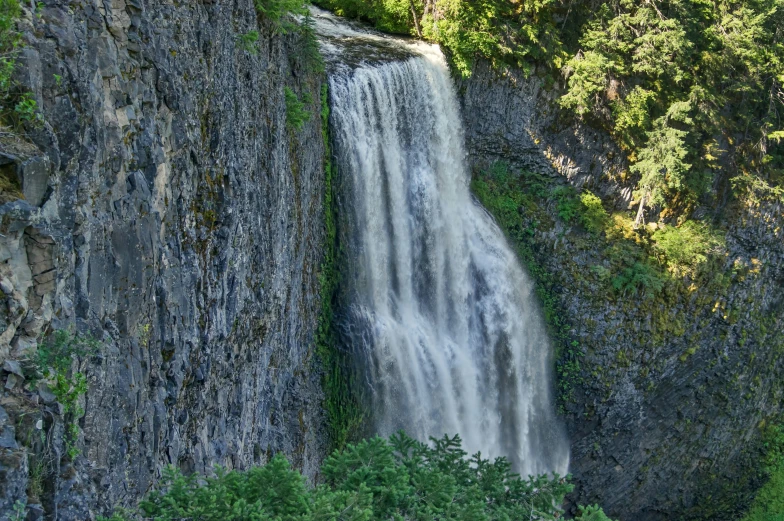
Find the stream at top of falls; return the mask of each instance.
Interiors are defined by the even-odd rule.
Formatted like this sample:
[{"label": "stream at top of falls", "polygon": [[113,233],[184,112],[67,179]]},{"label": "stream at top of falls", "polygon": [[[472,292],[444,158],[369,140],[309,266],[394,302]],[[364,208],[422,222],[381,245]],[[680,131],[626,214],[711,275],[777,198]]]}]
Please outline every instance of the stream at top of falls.
[{"label": "stream at top of falls", "polygon": [[532,284],[493,218],[471,196],[459,104],[445,59],[438,46],[380,35],[345,23],[323,11],[314,11],[315,25],[329,62],[330,125],[341,182],[341,224],[348,227],[345,274],[351,288],[340,319],[348,349],[358,357],[368,389],[374,430],[384,436],[401,429],[420,440],[458,433],[468,454],[479,452],[485,457],[506,456],[521,475],[556,472],[566,475],[569,461],[568,440],[556,414],[553,393],[553,355]]}]

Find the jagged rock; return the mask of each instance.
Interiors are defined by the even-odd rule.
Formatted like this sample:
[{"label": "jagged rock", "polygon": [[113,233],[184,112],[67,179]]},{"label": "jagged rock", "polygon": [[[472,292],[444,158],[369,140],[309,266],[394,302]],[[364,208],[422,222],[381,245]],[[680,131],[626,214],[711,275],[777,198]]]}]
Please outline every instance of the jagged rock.
[{"label": "jagged rock", "polygon": [[[10,282],[5,330],[0,335],[0,360],[31,358],[36,336],[67,328],[102,340],[98,353],[77,357],[73,367],[89,380],[79,445],[82,453],[65,477],[57,476],[41,503],[48,509],[56,503],[58,520],[93,518],[117,505],[132,505],[150,488],[164,466],[173,464],[188,471],[208,472],[217,464],[237,469],[264,462],[269,455],[283,450],[306,475],[314,477],[327,446],[319,371],[313,362],[314,336],[320,306],[318,272],[323,256],[324,147],[317,116],[296,132],[287,128],[284,85],[318,99],[323,76],[303,69],[297,34],[273,35],[273,28],[257,16],[253,1],[160,3],[146,0],[86,0],[77,4],[45,2],[37,13],[24,15],[25,47],[20,53],[19,80],[30,90],[42,109],[45,124],[28,132],[40,152],[26,157],[21,179],[27,200],[0,204],[0,277]],[[236,33],[259,29],[259,52],[254,56],[236,47]],[[59,453],[63,454],[63,419],[56,414],[43,418]],[[56,400],[46,388],[38,387],[39,401],[53,408]],[[317,102],[307,108],[317,114]]]},{"label": "jagged rock", "polygon": [[5,360],[3,363],[3,370],[9,373],[15,374],[21,378],[24,378],[24,373],[23,375],[22,369],[18,361],[12,360]]},{"label": "jagged rock", "polygon": [[0,291],[1,291],[6,295],[10,295],[14,292],[14,288],[12,284],[9,279],[3,278],[1,279],[0,280]]},{"label": "jagged rock", "polygon": [[56,403],[56,397],[52,392],[49,386],[44,382],[39,382],[37,386],[37,392],[40,399],[44,404],[49,405]]},{"label": "jagged rock", "polygon": [[14,374],[7,374],[6,380],[5,389],[10,390],[14,389],[15,387],[23,381],[23,379]]},{"label": "jagged rock", "polygon": [[40,206],[48,189],[48,182],[50,174],[51,165],[47,158],[38,156],[30,159],[21,164],[19,167],[21,173],[22,189],[25,198],[28,203],[34,206]]}]

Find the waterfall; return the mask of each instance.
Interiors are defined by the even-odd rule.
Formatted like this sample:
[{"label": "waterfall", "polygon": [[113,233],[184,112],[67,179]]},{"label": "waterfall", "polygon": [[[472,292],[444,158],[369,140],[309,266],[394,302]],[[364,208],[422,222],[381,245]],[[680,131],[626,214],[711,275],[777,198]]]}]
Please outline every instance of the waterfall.
[{"label": "waterfall", "polygon": [[443,55],[437,46],[399,42],[410,57],[391,61],[376,60],[334,69],[330,76],[331,125],[339,167],[345,188],[341,212],[348,212],[348,278],[352,289],[343,319],[352,350],[365,360],[375,430],[384,436],[401,429],[418,439],[459,433],[469,454],[480,450],[485,457],[506,456],[521,475],[568,471],[568,442],[556,416],[552,393],[553,359],[532,285],[493,219],[470,195],[458,101]]}]

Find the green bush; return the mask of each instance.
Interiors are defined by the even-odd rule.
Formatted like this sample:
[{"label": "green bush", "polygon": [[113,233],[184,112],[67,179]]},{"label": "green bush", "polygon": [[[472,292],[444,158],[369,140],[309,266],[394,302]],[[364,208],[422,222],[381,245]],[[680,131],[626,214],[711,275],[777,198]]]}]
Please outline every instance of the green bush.
[{"label": "green bush", "polygon": [[580,201],[582,204],[582,209],[580,219],[584,227],[591,233],[597,234],[603,231],[609,220],[609,216],[603,206],[600,198],[588,191],[584,191],[580,196]]},{"label": "green bush", "polygon": [[305,70],[312,74],[323,72],[325,67],[323,58],[320,53],[318,40],[315,31],[313,18],[307,13],[299,27],[300,40],[299,45],[299,56],[303,63]]},{"label": "green bush", "polygon": [[47,340],[38,347],[35,358],[25,365],[26,379],[31,387],[36,385],[42,378],[47,381],[56,399],[63,407],[63,414],[65,423],[66,454],[73,459],[79,452],[75,445],[79,434],[78,420],[85,412],[79,405],[79,400],[88,390],[86,378],[81,372],[70,370],[75,357],[91,356],[98,352],[100,343],[89,335],[79,335],[66,330],[55,330]]},{"label": "green bush", "polygon": [[18,126],[25,122],[38,122],[41,118],[36,102],[29,93],[24,92],[13,80],[13,74],[16,68],[16,60],[19,48],[22,43],[20,34],[15,27],[21,12],[19,0],[0,0],[0,123]]},{"label": "green bush", "polygon": [[719,249],[724,245],[725,239],[723,234],[706,223],[691,221],[687,221],[678,227],[665,225],[652,234],[654,250],[667,264],[670,269],[677,272],[695,268],[707,261],[710,253]]},{"label": "green bush", "polygon": [[237,44],[240,49],[253,55],[258,54],[258,45],[259,35],[258,31],[253,30],[243,34],[238,35],[237,40]]},{"label": "green bush", "polygon": [[[214,477],[185,476],[173,468],[166,469],[159,488],[142,501],[138,509],[116,513],[110,520],[153,519],[160,521],[219,521],[276,520],[284,521],[335,520],[359,521],[405,519],[422,521],[439,520],[554,520],[562,517],[561,504],[565,495],[573,489],[566,478],[541,476],[524,479],[513,473],[507,459],[486,460],[477,454],[469,458],[462,449],[460,437],[433,439],[428,446],[401,433],[387,440],[377,437],[349,446],[326,459],[321,469],[322,485],[310,488],[303,477],[279,453],[266,465],[243,472],[218,470]],[[584,510],[582,520],[606,520],[594,506]]]},{"label": "green bush", "polygon": [[270,21],[273,25],[275,32],[285,34],[295,30],[298,26],[290,15],[307,15],[307,10],[304,0],[255,0],[255,5],[256,9],[265,19]]},{"label": "green bush", "polygon": [[565,221],[569,222],[578,215],[581,208],[580,202],[576,195],[575,189],[567,185],[556,187],[552,192],[552,197],[556,202],[556,208],[558,216]]},{"label": "green bush", "polygon": [[304,93],[301,100],[291,88],[285,86],[284,90],[286,110],[286,119],[288,127],[295,130],[301,130],[305,123],[309,120],[311,116],[310,112],[306,109],[307,105],[312,103],[312,99],[309,93]]},{"label": "green bush", "polygon": [[741,521],[784,521],[784,430],[779,426],[775,426],[768,429],[765,435],[765,456],[762,462],[763,470],[768,476],[768,480],[765,484],[757,493],[748,511]]},{"label": "green bush", "polygon": [[615,290],[625,294],[628,293],[650,297],[654,295],[663,289],[665,280],[650,264],[642,261],[638,261],[626,267],[612,279],[612,285]]}]

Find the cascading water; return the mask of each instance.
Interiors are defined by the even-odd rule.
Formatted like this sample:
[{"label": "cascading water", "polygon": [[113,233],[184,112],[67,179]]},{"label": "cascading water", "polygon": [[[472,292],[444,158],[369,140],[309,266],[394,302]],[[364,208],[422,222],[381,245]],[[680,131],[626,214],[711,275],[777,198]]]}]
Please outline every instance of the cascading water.
[{"label": "cascading water", "polygon": [[[492,218],[470,195],[458,102],[443,56],[437,46],[400,41],[395,43],[408,58],[335,68],[330,77],[333,138],[349,201],[344,205],[349,225],[349,271],[352,289],[346,327],[353,350],[365,356],[376,430],[387,435],[401,428],[417,438],[459,433],[469,454],[480,450],[484,456],[507,456],[522,475],[557,471],[565,475],[568,465],[568,443],[555,414],[551,390],[552,356],[531,284]],[[354,30],[343,26],[344,36]]]}]

